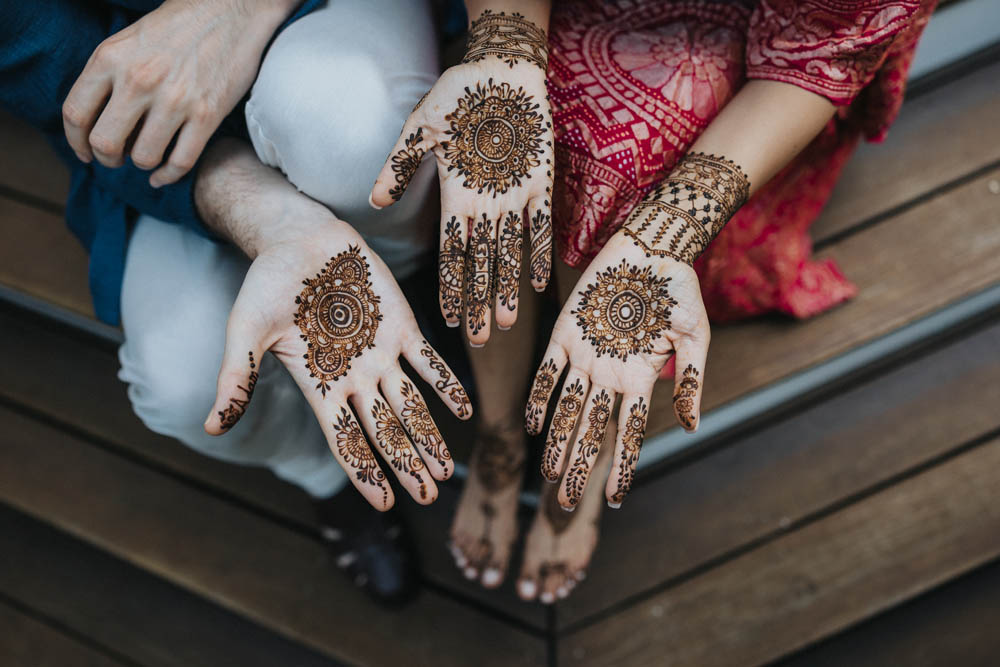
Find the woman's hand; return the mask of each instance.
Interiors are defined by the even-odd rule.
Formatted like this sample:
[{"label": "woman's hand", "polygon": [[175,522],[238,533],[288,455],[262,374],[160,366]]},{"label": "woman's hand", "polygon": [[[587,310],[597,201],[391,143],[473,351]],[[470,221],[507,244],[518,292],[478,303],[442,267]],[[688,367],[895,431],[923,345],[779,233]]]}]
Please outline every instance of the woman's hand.
[{"label": "woman's hand", "polygon": [[553,163],[553,136],[545,83],[547,44],[545,32],[520,15],[497,14],[486,11],[471,25],[468,52],[462,63],[447,70],[412,112],[393,151],[375,183],[371,199],[374,207],[388,206],[401,197],[425,154],[432,150],[438,163],[442,197],[440,260],[440,305],[448,325],[457,327],[464,315],[468,339],[478,347],[489,339],[492,307],[498,327],[508,329],[516,322],[524,221],[529,221],[531,241],[530,275],[535,289],[544,290],[551,274],[551,238],[550,209]]},{"label": "woman's hand", "polygon": [[[558,482],[566,460],[568,464],[557,499],[564,508],[573,509],[580,500],[615,408],[617,396],[621,396],[613,467],[604,490],[611,507],[619,506],[631,485],[645,430],[652,391],[659,373],[672,352],[676,354],[674,409],[677,419],[689,432],[697,429],[710,330],[696,274],[690,265],[669,257],[649,256],[621,231],[614,236],[584,272],[559,317],[532,388],[526,411],[526,427],[530,434],[540,433],[549,399],[565,366],[569,366],[552,418],[542,462],[542,475],[550,482]],[[579,430],[574,440],[570,440],[579,421]]]},{"label": "woman's hand", "polygon": [[[127,155],[141,169],[155,170],[149,179],[154,188],[177,181],[193,167],[214,131],[252,85],[264,50],[275,30],[297,4],[294,0],[255,2],[248,0],[167,0],[158,8],[104,41],[94,52],[65,100],[63,108],[64,129],[69,143],[81,161],[90,162],[94,157],[103,165],[114,168],[122,165]],[[165,151],[176,136],[176,142],[168,158]]]}]

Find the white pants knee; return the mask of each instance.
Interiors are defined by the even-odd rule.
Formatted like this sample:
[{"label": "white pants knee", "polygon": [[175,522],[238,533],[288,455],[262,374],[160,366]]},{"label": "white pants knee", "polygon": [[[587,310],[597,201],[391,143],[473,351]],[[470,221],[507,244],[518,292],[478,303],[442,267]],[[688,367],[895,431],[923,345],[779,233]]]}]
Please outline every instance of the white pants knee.
[{"label": "white pants knee", "polygon": [[[436,216],[434,169],[429,164],[419,170],[402,201],[380,212],[368,206],[368,193],[410,110],[437,79],[437,52],[428,8],[423,0],[337,0],[292,24],[278,36],[265,57],[247,109],[247,122],[256,151],[264,163],[280,168],[301,191],[323,203],[360,232],[400,279],[415,270],[422,255],[433,247]],[[250,262],[235,248],[214,243],[186,229],[142,215],[130,239],[121,296],[122,320],[126,341],[120,349],[121,372],[135,411],[151,430],[172,437],[209,456],[240,463],[263,465],[317,497],[329,496],[345,484],[347,478],[330,453],[315,417],[288,373],[272,355],[264,355],[254,397],[241,421],[223,436],[208,436],[201,426],[213,404],[228,316]]]}]

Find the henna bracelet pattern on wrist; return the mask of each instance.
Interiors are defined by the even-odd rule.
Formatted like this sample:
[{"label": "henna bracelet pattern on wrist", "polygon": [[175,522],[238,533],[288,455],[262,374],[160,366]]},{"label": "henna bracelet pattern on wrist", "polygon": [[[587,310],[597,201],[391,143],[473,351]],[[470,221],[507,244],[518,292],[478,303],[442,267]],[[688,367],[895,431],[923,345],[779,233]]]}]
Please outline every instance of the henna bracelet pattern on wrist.
[{"label": "henna bracelet pattern on wrist", "polygon": [[636,246],[642,248],[647,256],[669,257],[691,265],[748,198],[750,185],[748,179],[738,165],[724,158],[702,153],[691,153],[684,157],[676,166],[667,179],[636,207],[623,228],[623,232],[631,238]]},{"label": "henna bracelet pattern on wrist", "polygon": [[512,68],[521,61],[532,62],[544,71],[547,67],[548,49],[548,40],[544,30],[540,29],[518,12],[508,15],[502,12],[494,13],[490,10],[486,10],[470,25],[467,52],[462,63],[479,62],[490,56],[495,56]]}]

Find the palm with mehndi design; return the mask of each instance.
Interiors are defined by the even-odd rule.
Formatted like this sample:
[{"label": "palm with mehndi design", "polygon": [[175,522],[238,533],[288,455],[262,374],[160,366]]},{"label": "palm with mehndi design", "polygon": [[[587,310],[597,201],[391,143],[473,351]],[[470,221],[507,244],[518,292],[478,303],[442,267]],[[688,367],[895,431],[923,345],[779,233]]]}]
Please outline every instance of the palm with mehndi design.
[{"label": "palm with mehndi design", "polygon": [[547,45],[545,33],[521,16],[486,12],[471,24],[468,52],[462,63],[447,70],[412,112],[372,191],[372,204],[382,208],[399,199],[426,153],[434,152],[441,183],[442,209],[439,266],[441,311],[449,326],[458,326],[464,317],[469,341],[478,346],[488,341],[492,318],[500,328],[509,329],[516,322],[524,227],[529,229],[530,255],[526,266],[536,290],[545,289],[551,275],[551,195],[553,163],[553,134],[545,84]]},{"label": "palm with mehndi design", "polygon": [[448,479],[454,468],[451,457],[419,391],[401,369],[398,360],[402,355],[417,373],[427,381],[455,414],[464,420],[472,415],[468,398],[449,369],[421,335],[411,310],[385,264],[367,247],[359,235],[343,223],[324,221],[310,234],[272,246],[259,254],[249,269],[230,316],[216,403],[204,427],[215,435],[233,426],[246,407],[258,378],[258,359],[269,350],[288,370],[315,411],[333,454],[354,485],[378,509],[387,510],[394,502],[393,493],[374,452],[378,452],[406,490],[421,504],[431,503],[438,496],[434,480]]}]

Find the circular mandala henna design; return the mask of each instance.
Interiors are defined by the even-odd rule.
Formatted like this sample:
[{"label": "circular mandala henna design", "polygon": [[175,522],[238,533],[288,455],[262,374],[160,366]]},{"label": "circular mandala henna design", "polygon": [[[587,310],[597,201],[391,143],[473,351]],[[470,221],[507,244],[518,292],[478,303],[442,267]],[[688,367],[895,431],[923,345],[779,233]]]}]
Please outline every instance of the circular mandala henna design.
[{"label": "circular mandala henna design", "polygon": [[649,267],[630,266],[623,260],[618,266],[610,267],[598,273],[596,282],[588,284],[587,289],[580,293],[581,298],[576,309],[570,312],[577,316],[577,324],[581,328],[583,339],[589,340],[596,349],[597,356],[609,355],[624,361],[629,355],[650,353],[656,340],[671,326],[669,318],[671,309],[677,302],[670,297],[667,286],[670,279],[656,276]]},{"label": "circular mandala henna design", "polygon": [[311,377],[318,378],[316,387],[324,396],[330,388],[330,382],[337,380],[349,371],[351,360],[358,357],[367,349],[374,347],[374,338],[382,316],[379,311],[380,298],[373,292],[368,263],[356,245],[332,258],[315,278],[303,280],[305,287],[296,300],[298,307],[293,320],[302,332],[300,336],[307,344],[307,352],[304,356]]},{"label": "circular mandala henna design", "polygon": [[466,95],[459,99],[457,108],[444,118],[450,123],[449,140],[441,142],[449,172],[454,169],[464,178],[463,186],[483,193],[502,194],[512,187],[520,187],[522,180],[529,177],[529,171],[540,164],[541,141],[544,125],[538,104],[520,88],[515,89],[505,82],[495,86],[491,78],[485,86],[478,83],[475,90],[465,88]]}]

